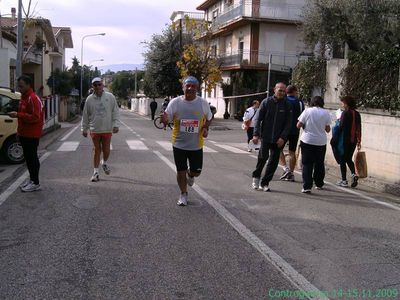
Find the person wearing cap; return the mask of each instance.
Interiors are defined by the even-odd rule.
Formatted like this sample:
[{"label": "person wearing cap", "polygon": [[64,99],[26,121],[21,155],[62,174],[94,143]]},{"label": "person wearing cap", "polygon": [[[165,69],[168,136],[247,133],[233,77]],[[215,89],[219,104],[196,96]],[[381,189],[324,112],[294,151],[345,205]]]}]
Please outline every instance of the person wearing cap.
[{"label": "person wearing cap", "polygon": [[[101,78],[97,77],[92,80],[93,93],[87,97],[83,111],[81,126],[82,135],[87,138],[89,130],[91,136],[94,148],[94,159],[93,157],[94,171],[90,181],[94,182],[99,181],[99,165],[102,164],[103,171],[107,175],[109,175],[111,171],[107,163],[110,153],[111,138],[113,133],[118,133],[119,129],[119,109],[116,99],[112,93],[105,92]],[[101,153],[103,157],[101,158]]]},{"label": "person wearing cap", "polygon": [[204,140],[208,135],[208,131],[212,118],[212,114],[208,102],[197,95],[199,88],[199,82],[194,76],[189,76],[183,80],[183,89],[184,95],[178,97],[171,100],[162,116],[162,120],[166,125],[171,119],[174,124],[172,135],[172,140],[174,159],[177,171],[177,180],[181,193],[177,203],[180,206],[186,206],[188,201],[188,193],[187,186],[193,186],[194,182],[194,178],[199,176],[202,170],[203,160],[203,150]]}]

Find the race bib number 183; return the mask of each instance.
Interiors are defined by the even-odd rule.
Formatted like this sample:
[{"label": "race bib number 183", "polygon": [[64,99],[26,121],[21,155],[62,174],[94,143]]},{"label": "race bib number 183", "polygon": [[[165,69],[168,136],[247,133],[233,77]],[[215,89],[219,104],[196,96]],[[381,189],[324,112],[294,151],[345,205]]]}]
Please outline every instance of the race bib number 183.
[{"label": "race bib number 183", "polygon": [[180,122],[180,130],[181,132],[192,133],[198,133],[199,131],[199,122],[198,120],[182,119]]}]

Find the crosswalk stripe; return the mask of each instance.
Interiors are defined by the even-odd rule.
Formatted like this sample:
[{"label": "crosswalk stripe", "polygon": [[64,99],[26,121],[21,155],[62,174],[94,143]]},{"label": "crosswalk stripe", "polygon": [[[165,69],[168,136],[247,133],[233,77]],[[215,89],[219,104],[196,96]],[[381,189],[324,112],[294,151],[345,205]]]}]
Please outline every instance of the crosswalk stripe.
[{"label": "crosswalk stripe", "polygon": [[231,152],[239,154],[248,154],[248,152],[234,147],[228,145],[220,144],[215,143],[214,146],[216,146]]},{"label": "crosswalk stripe", "polygon": [[[172,149],[172,143],[167,141],[157,141],[158,144],[164,149],[168,151],[171,151]],[[219,152],[215,150],[206,146],[203,147],[203,152],[208,153],[216,153]]]},{"label": "crosswalk stripe", "polygon": [[69,141],[67,142],[63,142],[62,145],[56,150],[59,151],[65,152],[72,151],[76,151],[79,145],[79,142],[73,141]]},{"label": "crosswalk stripe", "polygon": [[148,148],[142,141],[138,140],[126,140],[126,141],[128,145],[131,150],[148,150]]}]

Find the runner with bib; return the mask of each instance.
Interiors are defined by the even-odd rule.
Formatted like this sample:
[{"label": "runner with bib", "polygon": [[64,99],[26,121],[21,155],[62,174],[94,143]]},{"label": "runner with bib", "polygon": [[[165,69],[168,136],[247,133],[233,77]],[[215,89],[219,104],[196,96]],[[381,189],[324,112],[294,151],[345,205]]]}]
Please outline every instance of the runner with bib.
[{"label": "runner with bib", "polygon": [[172,120],[174,124],[172,135],[172,140],[174,159],[177,171],[177,180],[181,193],[177,204],[180,206],[186,206],[188,197],[187,186],[193,186],[195,177],[197,177],[201,174],[203,162],[203,150],[204,140],[208,135],[208,131],[212,117],[212,113],[209,105],[207,101],[197,95],[199,88],[199,82],[195,77],[189,76],[183,80],[183,89],[184,95],[172,99],[162,117],[164,124],[168,124],[168,120]]}]

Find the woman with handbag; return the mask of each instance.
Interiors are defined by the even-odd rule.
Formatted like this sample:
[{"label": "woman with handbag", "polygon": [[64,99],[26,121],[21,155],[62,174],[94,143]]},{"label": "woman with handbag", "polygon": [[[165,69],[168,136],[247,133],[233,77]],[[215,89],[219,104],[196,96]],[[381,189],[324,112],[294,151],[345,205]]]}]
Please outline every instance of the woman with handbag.
[{"label": "woman with handbag", "polygon": [[248,147],[248,152],[252,152],[252,148],[248,145],[253,138],[254,128],[254,122],[257,111],[260,105],[260,103],[257,99],[252,102],[252,106],[247,109],[244,114],[242,128],[247,132],[247,136],[248,140],[247,139]]},{"label": "woman with handbag", "polygon": [[358,177],[355,171],[355,166],[353,160],[353,155],[356,148],[361,149],[361,118],[360,114],[356,109],[356,101],[353,97],[349,96],[345,96],[340,99],[341,101],[343,113],[341,115],[339,125],[339,129],[343,135],[343,155],[340,164],[341,175],[342,179],[336,184],[342,187],[348,187],[348,183],[346,173],[348,165],[351,172],[351,187],[353,188],[357,186],[358,182]]}]

